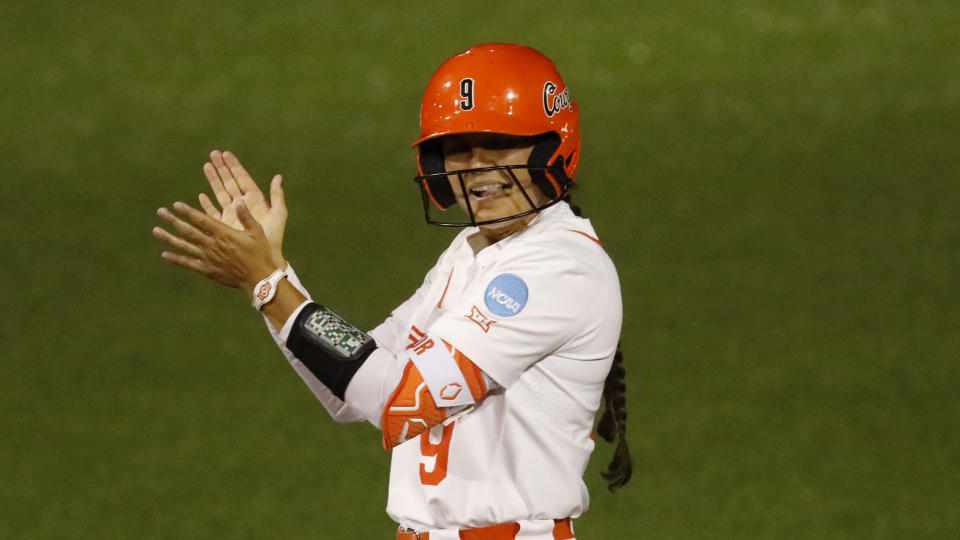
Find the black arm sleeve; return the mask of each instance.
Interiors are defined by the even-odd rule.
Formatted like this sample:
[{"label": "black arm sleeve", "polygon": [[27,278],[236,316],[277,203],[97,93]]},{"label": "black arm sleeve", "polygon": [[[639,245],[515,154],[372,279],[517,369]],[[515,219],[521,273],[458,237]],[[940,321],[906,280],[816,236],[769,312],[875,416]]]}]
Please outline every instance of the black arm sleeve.
[{"label": "black arm sleeve", "polygon": [[286,342],[287,348],[337,397],[343,401],[348,384],[352,378],[376,347],[374,340],[325,306],[311,302],[299,314]]}]

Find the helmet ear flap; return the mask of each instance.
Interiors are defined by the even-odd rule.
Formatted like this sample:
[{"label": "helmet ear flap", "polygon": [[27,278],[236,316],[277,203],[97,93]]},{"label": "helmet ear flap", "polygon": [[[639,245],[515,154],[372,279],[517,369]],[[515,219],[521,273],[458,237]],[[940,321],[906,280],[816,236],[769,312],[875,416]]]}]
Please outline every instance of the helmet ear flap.
[{"label": "helmet ear flap", "polygon": [[561,139],[556,133],[550,132],[538,136],[528,161],[528,167],[551,167],[549,172],[541,170],[530,169],[531,181],[548,197],[553,200],[562,194],[567,184],[571,181],[564,172],[563,156],[557,156],[551,164],[549,161],[561,144]]},{"label": "helmet ear flap", "polygon": [[[445,172],[444,162],[439,139],[425,141],[418,146],[418,156],[421,175],[431,175]],[[455,196],[446,176],[434,176],[422,180],[424,188],[434,204],[444,211],[456,202]]]}]

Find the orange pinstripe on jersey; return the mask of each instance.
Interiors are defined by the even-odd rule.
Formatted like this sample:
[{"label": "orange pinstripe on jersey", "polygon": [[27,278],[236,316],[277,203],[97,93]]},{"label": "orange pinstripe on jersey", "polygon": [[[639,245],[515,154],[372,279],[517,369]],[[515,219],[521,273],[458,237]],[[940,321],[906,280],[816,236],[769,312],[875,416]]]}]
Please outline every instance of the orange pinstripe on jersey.
[{"label": "orange pinstripe on jersey", "polygon": [[588,238],[593,241],[599,245],[603,245],[601,241],[598,239],[582,231],[577,230],[573,229],[570,229],[570,232],[572,232],[580,234]]},{"label": "orange pinstripe on jersey", "polygon": [[450,275],[449,273],[448,279],[443,292],[439,301],[438,300],[437,308],[441,308],[452,278],[455,268],[451,268]]}]

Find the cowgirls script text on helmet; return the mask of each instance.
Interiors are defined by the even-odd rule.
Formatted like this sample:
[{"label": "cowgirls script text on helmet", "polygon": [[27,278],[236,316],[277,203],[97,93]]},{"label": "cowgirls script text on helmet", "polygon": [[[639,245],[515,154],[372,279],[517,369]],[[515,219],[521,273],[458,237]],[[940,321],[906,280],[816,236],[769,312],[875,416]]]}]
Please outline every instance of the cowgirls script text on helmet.
[{"label": "cowgirls script text on helmet", "polygon": [[565,107],[572,111],[573,110],[572,101],[570,97],[568,88],[566,88],[560,93],[555,95],[557,87],[552,81],[548,81],[544,84],[543,91],[543,103],[545,112],[548,117],[551,117]]}]

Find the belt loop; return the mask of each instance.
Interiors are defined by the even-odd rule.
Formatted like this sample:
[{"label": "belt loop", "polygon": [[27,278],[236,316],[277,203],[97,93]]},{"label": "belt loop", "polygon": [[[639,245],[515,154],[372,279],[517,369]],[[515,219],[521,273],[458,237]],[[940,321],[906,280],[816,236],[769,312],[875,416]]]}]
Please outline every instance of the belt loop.
[{"label": "belt loop", "polygon": [[401,526],[397,531],[397,540],[429,540],[429,532],[419,532],[413,529],[408,529]]},{"label": "belt loop", "polygon": [[573,539],[574,537],[572,522],[569,518],[564,519],[554,519],[555,523],[553,533],[554,540],[566,540]]}]

